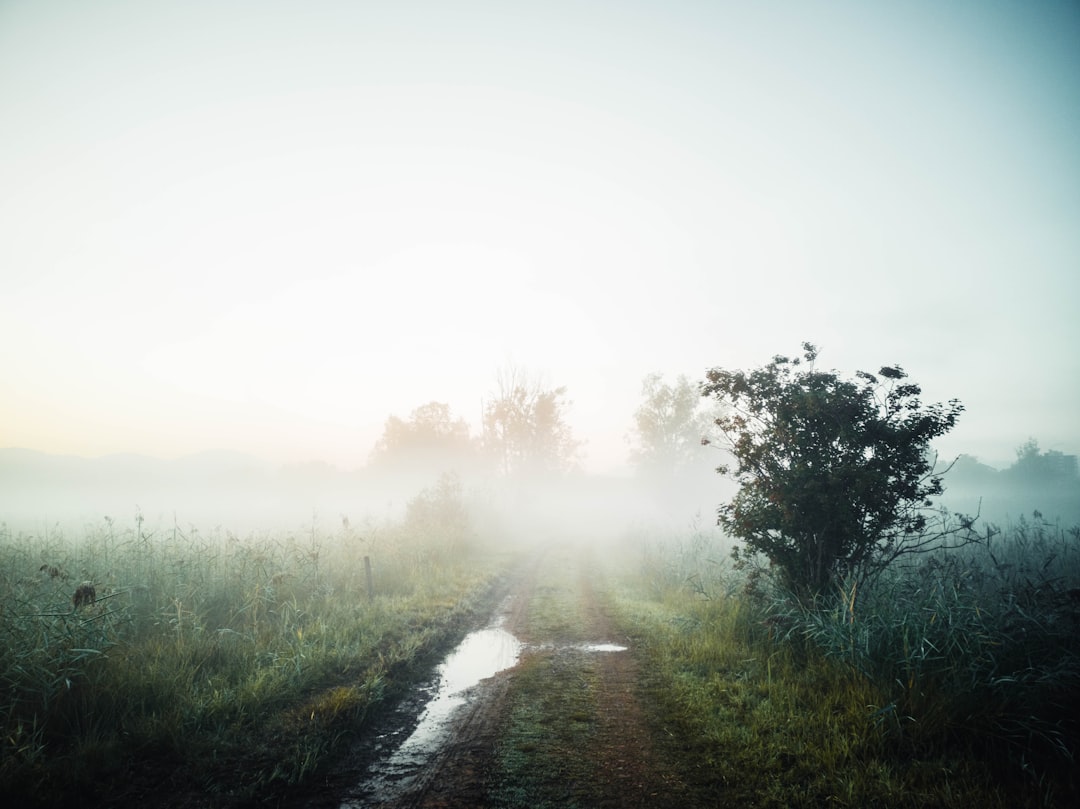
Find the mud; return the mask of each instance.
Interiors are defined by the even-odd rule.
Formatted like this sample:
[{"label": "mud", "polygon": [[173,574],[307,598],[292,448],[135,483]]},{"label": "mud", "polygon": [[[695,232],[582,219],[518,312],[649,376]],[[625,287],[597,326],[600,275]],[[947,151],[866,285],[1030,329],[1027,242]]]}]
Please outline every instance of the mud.
[{"label": "mud", "polygon": [[635,694],[638,677],[636,664],[627,646],[612,639],[612,624],[592,588],[593,574],[582,559],[573,597],[579,605],[584,625],[573,628],[577,637],[528,637],[526,617],[536,589],[540,556],[511,581],[508,594],[490,623],[469,634],[437,667],[432,678],[403,701],[369,741],[361,745],[300,805],[307,809],[450,809],[457,806],[478,809],[488,806],[499,775],[496,758],[516,665],[538,655],[554,657],[572,668],[584,657],[595,660],[600,682],[601,718],[593,749],[574,751],[598,763],[606,783],[594,785],[597,792],[617,797],[615,805],[605,800],[596,805],[636,807],[662,805],[677,785],[655,769],[650,734]]},{"label": "mud", "polygon": [[459,711],[471,701],[482,701],[485,692],[476,687],[483,681],[515,665],[521,653],[522,643],[504,628],[506,613],[505,607],[489,626],[470,633],[437,667],[434,688],[424,686],[433,692],[421,712],[417,726],[395,749],[391,748],[393,741],[401,736],[400,730],[379,737],[389,754],[374,759],[368,767],[364,780],[353,788],[341,803],[341,809],[356,809],[389,805],[421,790],[439,754],[450,746]]},{"label": "mud", "polygon": [[[524,614],[533,592],[539,556],[522,566],[500,587],[499,606],[488,622],[477,626],[435,669],[431,677],[416,687],[379,721],[375,733],[355,744],[341,762],[301,795],[287,802],[289,809],[404,809],[427,806],[484,806],[491,753],[498,735],[498,722],[509,681],[503,664],[513,665],[525,648],[518,640]],[[430,796],[446,792],[455,796],[450,803],[428,803]]]}]

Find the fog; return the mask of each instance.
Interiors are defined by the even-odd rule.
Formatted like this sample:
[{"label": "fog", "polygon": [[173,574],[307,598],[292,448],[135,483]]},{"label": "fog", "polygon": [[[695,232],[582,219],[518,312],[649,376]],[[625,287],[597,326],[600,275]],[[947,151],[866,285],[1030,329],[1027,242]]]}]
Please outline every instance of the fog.
[{"label": "fog", "polygon": [[[281,533],[335,535],[344,529],[352,536],[370,540],[408,519],[436,536],[449,530],[443,523],[461,518],[466,541],[475,547],[510,548],[523,545],[573,542],[639,551],[644,544],[681,543],[697,535],[731,546],[716,526],[716,508],[735,494],[736,484],[712,471],[708,454],[698,466],[681,474],[604,476],[575,472],[559,476],[505,478],[497,475],[438,470],[392,475],[367,467],[346,471],[324,464],[277,466],[234,452],[203,453],[169,461],[128,454],[89,459],[9,449],[0,451],[0,521],[9,533],[74,538],[107,525],[167,538],[173,532],[259,537]],[[1080,525],[1080,477],[1075,456],[1033,450],[1030,441],[1027,455],[1001,471],[963,455],[945,474],[945,492],[936,505],[981,518],[977,526],[1013,524],[1020,520],[1043,520],[1067,526]]]},{"label": "fog", "polygon": [[950,461],[943,479],[945,490],[939,503],[952,511],[979,517],[979,526],[995,525],[1002,527],[1016,524],[1020,521],[1043,521],[1069,528],[1080,525],[1080,471],[1077,456],[1052,451],[1039,453],[1036,441],[1031,441],[1018,449],[1016,461],[1004,469],[996,469],[968,455]]},{"label": "fog", "polygon": [[[510,358],[569,391],[575,435],[588,442],[583,468],[598,475],[625,475],[625,437],[642,377],[653,370],[699,377],[708,366],[754,368],[810,339],[829,365],[849,372],[899,362],[936,402],[958,397],[968,408],[942,453],[970,453],[1001,469],[1030,432],[1065,454],[1079,452],[1080,232],[1080,6],[1065,2],[778,2],[521,4],[318,0],[309,4],[195,0],[185,3],[0,2],[0,345],[0,445],[91,458],[126,453],[173,459],[223,448],[265,459],[276,482],[285,464],[322,462],[347,470],[362,466],[386,419],[433,398],[474,420],[500,366]],[[183,514],[189,498],[179,486],[169,498],[145,497],[144,508]],[[355,506],[321,501],[302,503],[328,511]],[[273,484],[270,507],[288,486]]]},{"label": "fog", "polygon": [[601,476],[576,473],[557,478],[507,480],[493,475],[462,477],[453,472],[394,476],[368,469],[346,471],[324,464],[274,466],[253,457],[230,452],[204,453],[170,461],[129,454],[89,459],[10,449],[0,451],[0,519],[10,531],[42,535],[59,532],[71,536],[109,521],[118,526],[133,527],[139,520],[145,532],[167,533],[174,530],[245,535],[279,531],[336,533],[346,521],[354,533],[371,534],[404,519],[414,500],[437,493],[441,483],[449,479],[468,516],[470,535],[485,544],[570,541],[590,542],[617,541],[633,533],[677,536],[714,523],[717,498],[731,486],[706,470],[693,481],[683,479],[675,491],[630,476]]}]

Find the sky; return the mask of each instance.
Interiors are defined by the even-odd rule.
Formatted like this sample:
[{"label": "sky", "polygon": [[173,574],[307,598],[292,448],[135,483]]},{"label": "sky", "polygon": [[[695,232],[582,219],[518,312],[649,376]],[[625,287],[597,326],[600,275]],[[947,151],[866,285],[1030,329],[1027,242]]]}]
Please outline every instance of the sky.
[{"label": "sky", "polygon": [[1044,448],[1080,454],[1080,3],[1051,0],[908,2],[486,2],[0,0],[0,445],[87,456],[131,452],[166,457],[227,448],[281,463],[321,460],[347,469],[363,466],[389,415],[404,417],[428,401],[445,402],[476,429],[500,369],[513,364],[566,391],[590,472],[622,471],[643,377],[653,371],[700,380],[708,367],[753,368],[810,340],[822,349],[818,364],[849,374],[899,363],[923,389],[926,403],[959,398],[968,409],[938,449],[1004,467],[1030,436]]}]

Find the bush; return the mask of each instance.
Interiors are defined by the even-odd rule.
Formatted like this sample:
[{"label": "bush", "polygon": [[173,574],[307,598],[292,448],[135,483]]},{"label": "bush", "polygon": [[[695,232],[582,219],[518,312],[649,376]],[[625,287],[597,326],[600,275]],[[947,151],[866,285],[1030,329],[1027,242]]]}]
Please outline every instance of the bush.
[{"label": "bush", "polygon": [[718,472],[732,475],[741,487],[732,502],[719,506],[719,523],[751,551],[768,557],[789,590],[809,601],[828,589],[840,578],[853,575],[863,579],[877,574],[898,558],[963,536],[963,523],[936,522],[929,510],[943,489],[929,442],[951,430],[964,407],[959,403],[922,405],[919,386],[909,382],[900,366],[882,367],[877,376],[859,371],[854,381],[814,368],[818,349],[805,342],[803,358],[775,357],[766,367],[749,372],[711,369],[700,390],[730,408],[714,421],[735,461],[734,471],[722,466]]}]

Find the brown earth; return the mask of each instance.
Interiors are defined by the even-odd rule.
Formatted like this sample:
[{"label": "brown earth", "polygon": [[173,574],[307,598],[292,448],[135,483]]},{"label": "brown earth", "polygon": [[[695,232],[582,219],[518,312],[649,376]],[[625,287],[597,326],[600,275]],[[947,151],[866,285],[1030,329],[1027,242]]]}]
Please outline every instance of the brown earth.
[{"label": "brown earth", "polygon": [[[642,703],[639,666],[632,651],[586,652],[585,643],[620,643],[611,617],[597,589],[597,566],[588,553],[566,549],[539,557],[512,582],[504,627],[526,644],[518,665],[483,681],[472,690],[469,702],[457,710],[449,741],[438,751],[429,767],[402,793],[382,799],[364,794],[360,762],[372,756],[359,750],[349,765],[328,776],[317,792],[301,805],[311,809],[333,806],[382,807],[389,809],[482,809],[489,806],[542,805],[615,806],[631,809],[678,805],[687,788],[670,765],[670,754],[653,742],[655,734]],[[526,764],[531,776],[527,785],[512,784],[500,759],[510,729],[513,704],[537,704],[550,699],[549,690],[573,689],[587,678],[589,697],[588,716],[546,717],[552,737],[558,737],[560,723],[589,722],[583,746],[552,747],[537,755],[536,765]],[[542,665],[547,679],[525,676],[530,666]],[[516,755],[529,755],[534,745],[520,745]],[[547,778],[532,771],[545,767],[551,772]],[[402,708],[405,713],[418,710],[416,704]],[[532,615],[541,609],[553,614]]]}]

